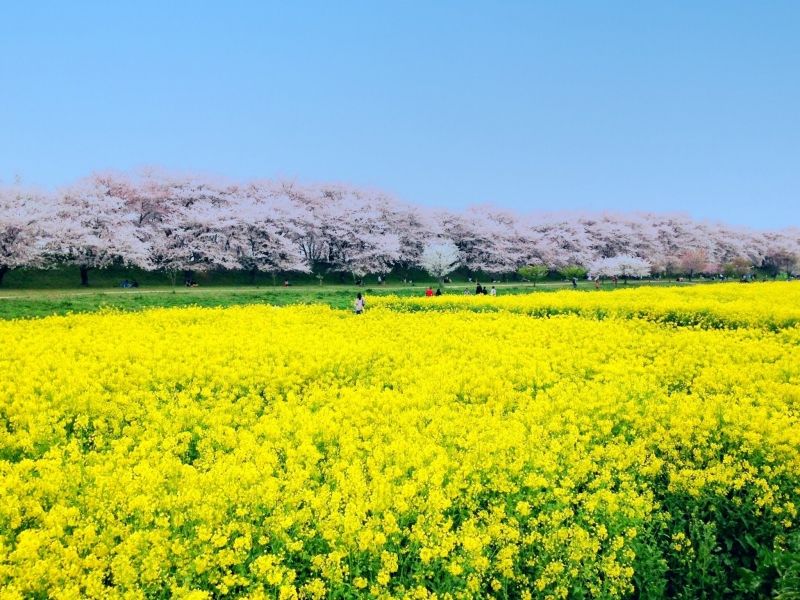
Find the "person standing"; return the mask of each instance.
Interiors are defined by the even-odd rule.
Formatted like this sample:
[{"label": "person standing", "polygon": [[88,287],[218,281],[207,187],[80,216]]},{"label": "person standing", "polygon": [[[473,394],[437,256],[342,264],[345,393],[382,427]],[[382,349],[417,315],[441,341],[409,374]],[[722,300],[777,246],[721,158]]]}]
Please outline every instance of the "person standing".
[{"label": "person standing", "polygon": [[361,292],[358,292],[356,298],[354,305],[354,310],[355,314],[363,314],[365,307],[365,300]]},{"label": "person standing", "polygon": [[476,288],[475,294],[478,295],[484,294],[483,293],[483,288],[479,282],[478,281]]}]

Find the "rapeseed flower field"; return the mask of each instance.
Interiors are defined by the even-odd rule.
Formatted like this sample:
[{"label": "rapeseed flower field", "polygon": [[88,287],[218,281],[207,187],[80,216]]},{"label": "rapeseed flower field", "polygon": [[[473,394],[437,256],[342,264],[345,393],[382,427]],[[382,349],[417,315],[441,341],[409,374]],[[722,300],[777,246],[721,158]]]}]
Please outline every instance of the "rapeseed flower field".
[{"label": "rapeseed flower field", "polygon": [[0,323],[0,598],[523,598],[796,597],[800,592],[800,326],[800,283],[625,291],[599,294],[575,292],[492,298],[369,299],[363,316],[319,306],[156,309],[138,313],[106,312]]},{"label": "rapeseed flower field", "polygon": [[417,297],[413,299],[385,296],[373,299],[373,303],[400,311],[427,310],[450,310],[505,311],[542,317],[564,314],[575,314],[591,318],[638,318],[663,323],[711,328],[761,327],[776,330],[800,324],[800,285],[796,282],[773,282],[775,283],[701,285],[685,287],[627,287],[620,283],[612,296],[588,291],[580,293],[568,290],[545,294],[510,295],[501,297],[450,295],[429,299]]}]

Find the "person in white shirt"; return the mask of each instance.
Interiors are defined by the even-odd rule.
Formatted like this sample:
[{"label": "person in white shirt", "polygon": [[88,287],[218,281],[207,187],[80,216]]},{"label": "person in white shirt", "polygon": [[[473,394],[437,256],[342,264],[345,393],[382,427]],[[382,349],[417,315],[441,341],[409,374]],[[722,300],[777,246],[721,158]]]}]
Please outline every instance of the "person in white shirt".
[{"label": "person in white shirt", "polygon": [[364,312],[365,304],[365,300],[361,293],[357,293],[357,294],[354,306],[354,310],[355,314],[361,314]]},{"label": "person in white shirt", "polygon": [[497,295],[497,291],[495,287],[496,286],[492,286],[490,291],[490,295],[492,296],[496,296]]}]

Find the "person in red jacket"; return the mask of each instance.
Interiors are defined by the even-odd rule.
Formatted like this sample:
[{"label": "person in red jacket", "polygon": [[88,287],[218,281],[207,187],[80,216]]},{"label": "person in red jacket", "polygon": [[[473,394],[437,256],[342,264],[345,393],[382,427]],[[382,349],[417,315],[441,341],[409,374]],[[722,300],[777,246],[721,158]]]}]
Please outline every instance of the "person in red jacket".
[{"label": "person in red jacket", "polygon": [[425,296],[428,297],[432,297],[434,294],[432,287],[428,286],[425,292]]}]

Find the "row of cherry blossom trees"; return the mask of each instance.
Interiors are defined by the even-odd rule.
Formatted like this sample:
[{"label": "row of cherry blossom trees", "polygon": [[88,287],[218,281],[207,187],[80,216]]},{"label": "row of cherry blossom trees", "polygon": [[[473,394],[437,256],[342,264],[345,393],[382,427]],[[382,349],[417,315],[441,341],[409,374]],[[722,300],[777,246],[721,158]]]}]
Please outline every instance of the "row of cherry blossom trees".
[{"label": "row of cherry blossom trees", "polygon": [[17,185],[0,187],[0,278],[11,269],[71,265],[79,267],[83,284],[88,284],[90,270],[119,263],[164,272],[174,281],[179,274],[214,269],[240,269],[252,273],[310,272],[321,278],[328,272],[350,273],[354,278],[413,268],[432,261],[439,263],[434,275],[442,278],[444,266],[495,275],[514,273],[523,265],[538,265],[554,271],[578,264],[597,276],[616,274],[638,277],[648,274],[742,273],[755,266],[773,273],[794,271],[800,254],[800,231],[790,230],[763,232],[695,221],[685,216],[658,214],[606,214],[560,213],[525,216],[483,205],[457,213],[400,203],[384,193],[341,185],[304,185],[284,181],[224,182],[212,178],[151,171],[137,174],[107,173],[94,175],[55,192],[43,192]]}]

